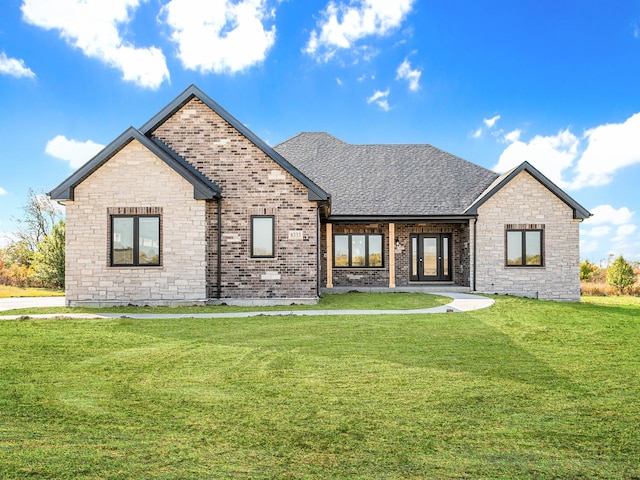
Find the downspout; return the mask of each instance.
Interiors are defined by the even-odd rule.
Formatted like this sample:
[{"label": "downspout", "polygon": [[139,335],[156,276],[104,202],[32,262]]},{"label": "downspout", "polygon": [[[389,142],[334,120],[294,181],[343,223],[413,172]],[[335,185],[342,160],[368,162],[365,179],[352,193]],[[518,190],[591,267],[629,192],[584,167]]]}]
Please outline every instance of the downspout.
[{"label": "downspout", "polygon": [[218,203],[217,210],[217,298],[220,299],[221,298],[222,288],[221,284],[222,276],[222,254],[221,250],[222,246],[222,198],[218,196],[217,203]]},{"label": "downspout", "polygon": [[473,255],[473,280],[472,291],[475,292],[476,290],[477,264],[477,227],[476,229],[477,221],[477,217],[475,217],[474,220],[473,230],[474,234]]},{"label": "downspout", "polygon": [[319,299],[321,290],[321,264],[322,260],[321,243],[321,225],[320,204],[318,201],[317,212],[317,224],[316,228],[317,244],[317,288],[317,295]]}]

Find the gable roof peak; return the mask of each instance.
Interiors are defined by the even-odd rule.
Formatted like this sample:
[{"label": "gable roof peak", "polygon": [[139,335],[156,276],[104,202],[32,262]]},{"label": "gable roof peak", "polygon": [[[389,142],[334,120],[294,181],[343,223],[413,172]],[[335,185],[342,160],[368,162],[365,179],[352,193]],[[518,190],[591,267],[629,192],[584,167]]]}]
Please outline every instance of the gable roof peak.
[{"label": "gable roof peak", "polygon": [[195,199],[212,199],[220,196],[221,190],[217,185],[206,177],[176,154],[159,145],[133,127],[129,127],[113,141],[48,194],[53,200],[73,200],[75,188],[131,142],[136,140],[181,176],[193,186]]},{"label": "gable roof peak", "polygon": [[308,189],[309,199],[313,201],[325,201],[329,200],[329,195],[264,141],[194,84],[192,84],[142,126],[140,130],[146,137],[152,137],[153,131],[195,97],[201,101],[269,157]]},{"label": "gable roof peak", "polygon": [[467,209],[466,213],[473,214],[477,214],[478,208],[502,188],[523,171],[525,171],[573,210],[573,218],[583,220],[593,215],[585,208],[539,171],[531,164],[527,161],[523,161],[521,164],[502,174],[481,193],[472,203]]}]

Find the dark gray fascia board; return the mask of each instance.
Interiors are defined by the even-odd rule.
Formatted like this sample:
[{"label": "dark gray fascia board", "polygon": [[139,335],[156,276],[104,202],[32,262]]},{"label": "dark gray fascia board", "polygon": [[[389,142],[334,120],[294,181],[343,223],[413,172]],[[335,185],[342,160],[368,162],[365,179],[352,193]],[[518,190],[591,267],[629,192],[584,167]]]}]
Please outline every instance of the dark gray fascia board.
[{"label": "dark gray fascia board", "polygon": [[573,209],[573,215],[574,219],[586,219],[593,215],[590,212],[571,197],[529,163],[525,161],[505,175],[504,178],[489,191],[482,194],[464,213],[477,215],[478,208],[520,173],[525,170],[530,174],[568,206]]},{"label": "dark gray fascia board", "polygon": [[181,108],[193,98],[196,97],[219,115],[279,165],[293,176],[308,189],[308,199],[311,201],[325,201],[329,200],[329,194],[322,189],[291,164],[243,124],[196,86],[192,84],[165,107],[142,126],[140,130],[144,135],[148,135],[169,117]]},{"label": "dark gray fascia board", "polygon": [[133,140],[137,140],[186,180],[194,186],[194,199],[211,199],[220,197],[221,189],[185,162],[171,155],[153,142],[134,127],[130,127],[119,136],[94,157],[76,171],[48,194],[52,200],[73,200],[75,187],[83,181]]},{"label": "dark gray fascia board", "polygon": [[380,216],[358,215],[331,215],[322,221],[326,223],[415,223],[468,223],[469,220],[478,217],[472,213],[467,215],[437,215],[415,216]]}]

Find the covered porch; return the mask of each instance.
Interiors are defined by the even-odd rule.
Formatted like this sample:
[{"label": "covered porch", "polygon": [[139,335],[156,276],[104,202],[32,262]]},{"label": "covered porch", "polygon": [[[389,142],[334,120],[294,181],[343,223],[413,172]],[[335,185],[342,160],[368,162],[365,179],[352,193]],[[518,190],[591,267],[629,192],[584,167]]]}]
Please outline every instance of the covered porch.
[{"label": "covered porch", "polygon": [[437,291],[455,291],[466,292],[473,291],[474,281],[474,231],[475,217],[454,217],[389,219],[326,219],[321,234],[320,291]]}]

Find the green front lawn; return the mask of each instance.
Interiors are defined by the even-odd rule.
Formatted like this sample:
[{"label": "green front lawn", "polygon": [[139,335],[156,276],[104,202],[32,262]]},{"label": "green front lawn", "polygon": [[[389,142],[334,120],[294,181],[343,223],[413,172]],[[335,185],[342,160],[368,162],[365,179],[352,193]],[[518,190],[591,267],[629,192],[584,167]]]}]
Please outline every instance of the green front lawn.
[{"label": "green front lawn", "polygon": [[640,311],[639,307],[557,303],[496,296],[495,307],[459,314],[383,316],[257,317],[244,319],[100,320],[21,320],[0,322],[0,478],[386,478],[627,478],[640,478]]},{"label": "green front lawn", "polygon": [[19,287],[0,285],[0,298],[23,297],[37,297],[60,296],[64,296],[64,291],[60,290],[40,288],[23,287]]},{"label": "green front lawn", "polygon": [[129,313],[160,314],[211,313],[270,311],[307,310],[404,310],[423,309],[447,304],[451,302],[451,298],[435,295],[415,293],[355,293],[327,294],[322,296],[316,305],[293,305],[266,307],[241,307],[221,305],[217,306],[145,307],[133,307],[135,306],[94,308],[86,307],[57,307],[16,309],[2,312],[0,315],[15,315],[79,313]]}]

